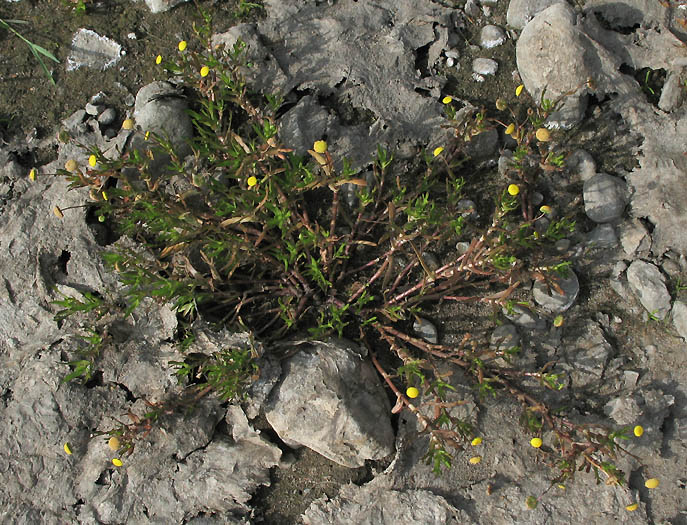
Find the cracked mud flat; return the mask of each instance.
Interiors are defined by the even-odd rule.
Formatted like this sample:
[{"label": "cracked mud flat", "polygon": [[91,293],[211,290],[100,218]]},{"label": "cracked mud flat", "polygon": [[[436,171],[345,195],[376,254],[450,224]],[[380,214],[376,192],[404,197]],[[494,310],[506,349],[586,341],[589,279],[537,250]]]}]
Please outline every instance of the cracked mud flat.
[{"label": "cracked mud flat", "polygon": [[[571,238],[571,254],[581,289],[561,329],[549,323],[517,326],[528,360],[541,365],[553,359],[566,366],[574,385],[562,395],[584,421],[608,414],[617,425],[643,424],[646,433],[628,446],[643,462],[621,461],[629,476],[630,493],[595,483],[592,477],[581,475],[564,490],[550,484],[551,472],[539,462],[519,427],[519,407],[503,398],[487,401],[473,414],[483,442],[479,466],[467,463],[473,451],[457,452],[452,470],[437,479],[421,460],[427,443],[415,437],[416,422],[404,412],[394,422],[396,454],[352,470],[305,448],[292,450],[272,430],[264,415],[206,399],[190,417],[174,419],[165,432],[151,433],[122,469],[112,467],[105,442],[88,435],[112,424],[107,415],[121,417],[171,388],[173,380],[155,373],[174,359],[175,314],[149,305],[121,329],[122,355],[112,355],[100,379],[87,387],[61,383],[71,345],[53,320],[53,287],[99,290],[114,283],[100,262],[96,237],[85,216],[74,214],[70,223],[58,222],[49,212],[57,201],[63,207],[81,205],[84,195],[67,191],[65,182],[42,175],[34,185],[25,176],[33,165],[52,171],[79,150],[54,140],[61,122],[102,90],[120,122],[133,109],[126,100],[154,78],[153,58],[160,52],[172,53],[180,39],[190,39],[196,9],[184,3],[167,12],[152,15],[141,1],[101,3],[84,19],[70,15],[56,2],[23,2],[1,2],[3,17],[32,21],[27,36],[44,46],[57,41],[56,87],[51,86],[20,41],[0,32],[0,124],[5,144],[0,147],[0,409],[0,516],[3,523],[404,523],[687,523],[687,413],[685,406],[687,348],[682,309],[687,295],[674,284],[687,282],[685,255],[687,107],[678,89],[677,102],[659,102],[672,74],[684,77],[687,55],[680,3],[584,1],[572,30],[591,58],[582,64],[596,84],[580,124],[574,127],[565,149],[589,151],[597,166],[589,175],[579,166],[545,181],[543,192],[561,207],[582,199],[587,176],[605,172],[628,183],[629,204],[610,228],[617,240],[588,242],[597,225],[579,209],[578,234]],[[301,149],[323,136],[344,155],[363,166],[378,143],[386,143],[408,158],[444,142],[440,98],[446,94],[492,109],[498,96],[515,103],[516,70],[516,30],[497,48],[480,47],[480,30],[490,23],[507,31],[507,1],[459,4],[434,1],[313,1],[267,0],[264,15],[237,30],[254,40],[257,87],[282,89],[292,109],[281,130]],[[65,71],[71,35],[84,26],[121,44],[127,53],[111,69]],[[487,338],[494,327],[487,311],[443,306],[429,312],[443,343],[456,342],[465,331]],[[650,263],[669,282],[671,311],[662,322],[649,320],[652,290],[634,262]],[[214,13],[218,34],[235,25],[232,2],[200,2]],[[545,45],[552,65],[549,82],[580,65],[556,61],[564,55],[554,34]],[[494,166],[480,169],[468,179],[469,192],[500,183]],[[474,80],[473,58],[491,58],[498,62],[497,74]],[[495,161],[504,141],[475,151]],[[547,491],[536,510],[526,510],[525,497]],[[644,68],[655,69],[659,84],[644,83]],[[662,481],[658,489],[646,489],[643,482],[652,476]],[[490,201],[476,199],[477,208],[488,216]],[[66,457],[62,446],[68,440],[74,453]],[[638,510],[628,513],[625,506],[636,499]]]}]

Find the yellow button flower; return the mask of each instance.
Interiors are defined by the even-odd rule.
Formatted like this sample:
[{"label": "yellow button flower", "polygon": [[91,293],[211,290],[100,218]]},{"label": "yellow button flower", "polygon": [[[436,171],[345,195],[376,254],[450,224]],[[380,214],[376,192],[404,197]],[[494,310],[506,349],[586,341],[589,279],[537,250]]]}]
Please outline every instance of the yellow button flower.
[{"label": "yellow button flower", "polygon": [[551,207],[547,205],[542,205],[540,208],[540,212],[544,213],[545,214],[549,214],[553,211]]},{"label": "yellow button flower", "polygon": [[442,103],[445,104],[450,104],[453,100],[454,99],[450,96],[446,96],[442,99]]},{"label": "yellow button flower", "polygon": [[657,488],[658,487],[660,483],[658,479],[656,478],[650,478],[652,479],[648,479],[645,483],[645,487],[651,489]]},{"label": "yellow button flower", "polygon": [[502,98],[498,98],[495,103],[496,109],[500,111],[504,111],[508,106],[507,102],[503,99]]},{"label": "yellow button flower", "polygon": [[64,451],[67,455],[72,455],[72,452],[69,442],[65,443],[63,447]]},{"label": "yellow button flower", "polygon": [[474,456],[469,459],[470,464],[471,464],[475,465],[480,463],[482,459],[482,457],[480,456]]},{"label": "yellow button flower", "polygon": [[562,326],[564,322],[564,317],[561,315],[559,315],[554,318],[553,323],[554,327],[558,327],[557,328]]},{"label": "yellow button flower", "polygon": [[77,165],[76,161],[74,159],[70,159],[66,161],[65,165],[65,169],[68,171],[72,172],[76,171],[78,166]]},{"label": "yellow button flower", "polygon": [[200,70],[200,75],[201,77],[205,77],[209,75],[210,70],[208,66],[203,66]]},{"label": "yellow button flower", "polygon": [[112,436],[108,441],[108,446],[111,450],[115,451],[119,449],[120,447],[120,442],[118,438],[116,436]]},{"label": "yellow button flower", "polygon": [[112,460],[112,464],[117,467],[121,467],[123,464],[123,463],[120,459],[116,458],[115,458],[113,459]]},{"label": "yellow button flower", "polygon": [[160,65],[162,61],[162,57],[161,55],[157,55],[156,60],[155,58],[155,63],[158,65]]},{"label": "yellow button flower", "polygon": [[122,129],[126,130],[130,130],[133,129],[134,125],[134,121],[132,119],[128,118],[124,120],[122,124]]},{"label": "yellow button flower", "polygon": [[644,431],[643,427],[640,425],[638,425],[634,427],[633,432],[636,437],[640,437],[643,435]]},{"label": "yellow button flower", "polygon": [[632,512],[638,509],[638,503],[634,503],[632,504],[628,505],[624,508],[628,511]]},{"label": "yellow button flower", "polygon": [[59,206],[54,206],[53,211],[54,215],[59,218],[62,219],[64,216],[62,211]]},{"label": "yellow button flower", "polygon": [[327,143],[323,140],[319,140],[314,143],[313,148],[316,153],[320,153],[321,154],[326,152],[328,148],[328,147]]},{"label": "yellow button flower", "polygon": [[471,445],[473,446],[477,446],[481,444],[483,440],[481,437],[476,437],[471,441]]},{"label": "yellow button flower", "polygon": [[37,170],[34,168],[32,168],[29,173],[29,178],[31,181],[35,181],[36,179],[37,174]]},{"label": "yellow button flower", "polygon": [[508,125],[505,131],[505,134],[510,135],[515,131],[515,125],[512,123]]},{"label": "yellow button flower", "polygon": [[540,128],[536,131],[535,135],[537,139],[538,140],[542,142],[548,142],[550,139],[550,135],[549,131],[545,128]]},{"label": "yellow button flower", "polygon": [[512,196],[515,196],[519,194],[520,190],[518,185],[514,184],[510,184],[507,189],[508,193]]},{"label": "yellow button flower", "polygon": [[109,200],[107,199],[109,198],[107,192],[103,190],[101,193],[102,196],[105,201]]},{"label": "yellow button flower", "polygon": [[434,157],[436,157],[440,155],[444,150],[444,147],[440,147],[442,146],[435,148],[433,152]]},{"label": "yellow button flower", "polygon": [[540,438],[536,437],[530,440],[530,445],[535,448],[540,448],[543,444],[542,440]]},{"label": "yellow button flower", "polygon": [[411,387],[407,388],[406,393],[407,397],[413,399],[418,397],[419,395],[419,390],[415,387]]},{"label": "yellow button flower", "polygon": [[252,187],[256,185],[257,183],[257,179],[255,176],[251,176],[247,179],[247,183],[248,187]]},{"label": "yellow button flower", "polygon": [[95,167],[97,163],[97,159],[95,155],[90,155],[89,158],[88,162],[91,167]]},{"label": "yellow button flower", "polygon": [[516,97],[519,97],[523,91],[524,85],[520,84],[522,85],[517,86],[515,92]]},{"label": "yellow button flower", "polygon": [[178,44],[178,47],[179,51],[184,52],[187,47],[187,43],[185,40],[181,40]]}]

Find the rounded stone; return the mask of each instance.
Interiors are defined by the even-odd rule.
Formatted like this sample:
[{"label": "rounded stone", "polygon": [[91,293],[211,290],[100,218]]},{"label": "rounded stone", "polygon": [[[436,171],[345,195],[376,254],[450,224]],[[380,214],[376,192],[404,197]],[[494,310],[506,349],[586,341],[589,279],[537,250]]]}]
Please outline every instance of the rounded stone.
[{"label": "rounded stone", "polygon": [[107,108],[99,115],[98,120],[99,123],[104,126],[108,126],[114,122],[117,116],[115,108]]},{"label": "rounded stone", "polygon": [[535,282],[533,289],[533,297],[536,303],[549,313],[555,314],[564,312],[570,308],[576,299],[579,292],[579,282],[577,276],[572,270],[568,270],[568,275],[564,278],[558,278],[556,284],[562,290],[563,294],[559,293],[555,288],[541,281]]},{"label": "rounded stone", "polygon": [[493,25],[485,25],[480,32],[480,44],[483,48],[488,49],[499,46],[506,41],[506,36],[504,32],[500,27]]},{"label": "rounded stone", "polygon": [[623,213],[626,203],[626,183],[620,178],[603,173],[599,173],[584,183],[583,192],[585,212],[590,219],[598,223],[605,223],[613,221],[621,217]]},{"label": "rounded stone", "polygon": [[479,75],[495,75],[498,69],[498,64],[495,60],[486,58],[477,58],[473,60],[472,66],[473,72]]}]

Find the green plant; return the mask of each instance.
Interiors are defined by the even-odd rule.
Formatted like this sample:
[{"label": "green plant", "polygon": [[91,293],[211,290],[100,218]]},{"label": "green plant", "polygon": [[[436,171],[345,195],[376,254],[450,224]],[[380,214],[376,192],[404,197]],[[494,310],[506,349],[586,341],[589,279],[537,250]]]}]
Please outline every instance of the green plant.
[{"label": "green plant", "polygon": [[[513,295],[523,281],[543,280],[553,287],[571,264],[549,254],[552,241],[575,224],[564,218],[540,236],[530,197],[539,173],[557,168],[544,144],[550,136],[536,127],[553,106],[531,112],[526,120],[512,129],[519,146],[505,185],[495,194],[492,217],[485,225],[463,215],[464,179],[458,172],[466,160],[461,157],[465,142],[496,124],[484,110],[462,113],[446,109],[456,141],[424,154],[424,163],[411,169],[397,169],[392,153],[380,146],[368,172],[355,169],[320,140],[302,157],[280,142],[275,117],[279,98],[251,94],[244,78],[243,42],[230,49],[210,45],[210,26],[195,27],[201,50],[181,53],[161,67],[195,89],[196,97],[189,113],[195,129],[190,156],[182,159],[170,138],[137,129],[143,147],[111,160],[96,149],[89,150],[98,166],[60,170],[74,188],[88,188],[95,214],[120,235],[135,241],[114,246],[103,258],[124,285],[125,317],[147,298],[172,304],[186,324],[199,318],[249,333],[268,343],[299,331],[319,338],[334,334],[355,339],[368,348],[373,364],[397,399],[394,413],[406,408],[414,413],[430,443],[425,459],[436,473],[451,464],[452,452],[474,437],[474,426],[455,410],[463,404],[442,365],[458,366],[472,381],[480,397],[509,394],[522,404],[529,431],[550,430],[558,439],[555,449],[543,449],[554,467],[564,465],[560,477],[570,478],[577,469],[593,468],[621,480],[604,461],[621,449],[608,445],[612,429],[579,425],[537,400],[527,389],[537,386],[561,390],[561,376],[548,370],[532,371],[501,367],[498,360],[516,351],[496,352],[468,333],[455,345],[431,343],[412,331],[420,313],[438,302],[473,303],[496,309],[516,305]],[[230,348],[209,356],[190,355],[172,365],[179,380],[197,379],[191,401],[213,391],[225,400],[242,396],[257,370],[252,350]],[[147,433],[174,404],[170,402],[113,430],[130,441]],[[64,301],[60,305],[73,312],[99,311],[88,300]],[[456,241],[471,238],[467,252],[455,252]],[[386,351],[387,368],[376,355]]]},{"label": "green plant", "polygon": [[20,39],[27,44],[31,52],[41,66],[43,70],[54,86],[55,82],[43,59],[45,57],[59,64],[59,61],[51,52],[39,45],[32,42],[25,37],[11,26],[10,24],[26,24],[26,21],[18,20],[5,20],[0,17],[0,26],[11,32]]}]

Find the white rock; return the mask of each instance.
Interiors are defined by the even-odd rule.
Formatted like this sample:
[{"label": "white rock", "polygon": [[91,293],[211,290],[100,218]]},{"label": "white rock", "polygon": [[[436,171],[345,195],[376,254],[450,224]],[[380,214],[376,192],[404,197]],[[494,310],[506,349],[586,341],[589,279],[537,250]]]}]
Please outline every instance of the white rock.
[{"label": "white rock", "polygon": [[87,67],[95,69],[104,70],[116,64],[120,59],[124,53],[122,47],[116,42],[106,37],[100,35],[91,30],[82,28],[74,34],[71,45],[70,53],[67,58],[67,71],[71,71],[83,67]]},{"label": "white rock", "polygon": [[671,307],[671,298],[666,286],[664,277],[655,265],[639,260],[635,260],[630,265],[627,271],[627,277],[628,283],[644,308],[652,315],[661,320],[665,318]]},{"label": "white rock", "polygon": [[473,72],[479,75],[495,75],[498,69],[498,64],[495,60],[486,58],[477,58],[473,60],[472,66]]},{"label": "white rock", "polygon": [[598,223],[602,223],[614,221],[622,216],[626,203],[626,193],[627,195],[626,183],[620,178],[603,173],[599,173],[584,183],[583,190],[585,212],[589,218]]},{"label": "white rock", "polygon": [[486,49],[496,47],[502,44],[506,41],[506,36],[504,32],[500,27],[493,25],[485,25],[480,32],[480,45]]}]

